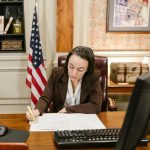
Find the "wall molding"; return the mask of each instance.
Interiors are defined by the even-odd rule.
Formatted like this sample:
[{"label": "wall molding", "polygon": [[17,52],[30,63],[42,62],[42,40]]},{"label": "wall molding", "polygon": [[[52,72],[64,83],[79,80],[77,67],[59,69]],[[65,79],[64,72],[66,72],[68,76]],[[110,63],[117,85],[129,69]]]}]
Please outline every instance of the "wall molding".
[{"label": "wall molding", "polygon": [[28,57],[28,54],[26,53],[1,53],[0,57],[0,61],[21,61],[19,60],[23,61],[27,61]]},{"label": "wall molding", "polygon": [[0,98],[0,105],[16,105],[20,104],[18,105],[29,104],[30,102],[31,101],[27,98],[28,99],[22,98],[18,98],[20,99],[14,98],[8,99],[4,98]]},{"label": "wall molding", "polygon": [[22,72],[25,72],[26,74],[27,68],[28,67],[12,67],[14,68],[8,67],[0,67],[0,72],[18,72],[18,70],[20,74],[20,70]]},{"label": "wall molding", "polygon": [[97,55],[105,56],[110,57],[123,57],[121,56],[126,57],[139,57],[150,56],[150,51],[145,51],[141,50],[143,51],[137,50],[138,51],[134,50],[126,50],[128,51],[122,50],[123,51],[119,50],[114,50],[116,51],[110,50],[112,51],[108,50],[109,51],[105,50],[106,51],[100,50],[102,51],[98,50],[94,50],[94,54]]},{"label": "wall molding", "polygon": [[17,98],[6,99],[0,98],[0,113],[3,114],[11,114],[15,113],[13,114],[20,113],[26,113],[27,109],[27,106],[31,104],[31,102],[29,98],[25,99],[26,98],[21,98],[17,99]]}]

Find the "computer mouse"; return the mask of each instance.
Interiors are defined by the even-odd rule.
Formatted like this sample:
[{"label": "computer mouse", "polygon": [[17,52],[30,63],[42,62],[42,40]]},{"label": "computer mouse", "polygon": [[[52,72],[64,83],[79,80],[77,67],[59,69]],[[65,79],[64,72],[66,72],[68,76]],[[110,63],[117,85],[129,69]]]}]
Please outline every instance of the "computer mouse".
[{"label": "computer mouse", "polygon": [[1,126],[0,124],[0,136],[2,136],[6,134],[8,130],[9,129],[5,126]]}]

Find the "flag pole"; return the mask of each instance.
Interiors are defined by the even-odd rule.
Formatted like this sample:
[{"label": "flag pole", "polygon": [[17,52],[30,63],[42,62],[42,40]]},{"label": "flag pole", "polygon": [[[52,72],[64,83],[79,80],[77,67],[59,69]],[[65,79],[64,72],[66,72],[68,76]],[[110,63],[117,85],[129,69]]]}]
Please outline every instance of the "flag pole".
[{"label": "flag pole", "polygon": [[37,0],[35,0],[35,3],[36,9],[38,4]]},{"label": "flag pole", "polygon": [[37,15],[38,16],[39,15],[38,12],[38,2],[39,1],[35,0],[35,7]]}]

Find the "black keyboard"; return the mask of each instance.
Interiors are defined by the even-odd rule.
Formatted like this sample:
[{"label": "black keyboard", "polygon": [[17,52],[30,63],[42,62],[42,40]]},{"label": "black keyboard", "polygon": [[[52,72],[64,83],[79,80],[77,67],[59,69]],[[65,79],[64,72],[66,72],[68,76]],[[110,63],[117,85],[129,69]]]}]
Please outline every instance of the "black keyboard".
[{"label": "black keyboard", "polygon": [[120,129],[116,128],[112,128],[114,129],[95,129],[89,130],[91,129],[85,130],[71,130],[55,131],[54,134],[54,140],[57,146],[61,148],[74,148],[79,147],[77,148],[88,147],[114,147],[117,142],[119,138]]},{"label": "black keyboard", "polygon": [[[109,128],[105,129],[95,129],[89,130],[91,129],[85,130],[69,130],[55,131],[54,134],[54,141],[58,147],[63,148],[76,148],[93,147],[115,147],[116,144],[119,138],[120,130],[120,128]],[[146,144],[150,142],[150,139],[144,138],[143,138],[139,144],[141,146],[143,146],[148,145]]]}]

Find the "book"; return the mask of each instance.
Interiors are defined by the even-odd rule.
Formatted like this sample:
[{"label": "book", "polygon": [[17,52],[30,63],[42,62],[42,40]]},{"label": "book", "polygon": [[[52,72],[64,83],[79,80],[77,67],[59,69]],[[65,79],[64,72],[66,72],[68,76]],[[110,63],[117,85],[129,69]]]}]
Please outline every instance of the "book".
[{"label": "book", "polygon": [[4,16],[0,16],[0,34],[3,34],[4,30]]},{"label": "book", "polygon": [[6,34],[13,20],[13,17],[10,17],[8,22],[5,28],[4,33],[5,34]]}]

